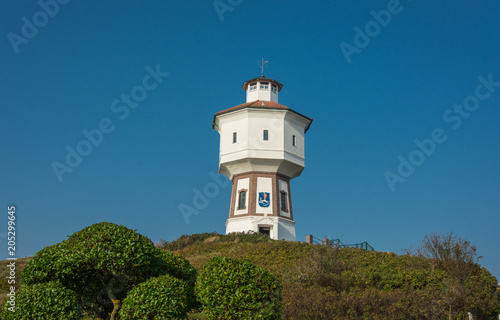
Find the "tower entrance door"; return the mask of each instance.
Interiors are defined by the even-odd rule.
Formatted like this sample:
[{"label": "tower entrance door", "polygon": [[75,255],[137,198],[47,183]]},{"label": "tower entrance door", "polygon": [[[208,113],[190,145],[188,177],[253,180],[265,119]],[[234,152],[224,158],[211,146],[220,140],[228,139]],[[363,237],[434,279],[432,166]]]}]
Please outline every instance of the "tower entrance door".
[{"label": "tower entrance door", "polygon": [[271,227],[261,226],[259,226],[259,233],[262,233],[267,235],[270,236]]}]

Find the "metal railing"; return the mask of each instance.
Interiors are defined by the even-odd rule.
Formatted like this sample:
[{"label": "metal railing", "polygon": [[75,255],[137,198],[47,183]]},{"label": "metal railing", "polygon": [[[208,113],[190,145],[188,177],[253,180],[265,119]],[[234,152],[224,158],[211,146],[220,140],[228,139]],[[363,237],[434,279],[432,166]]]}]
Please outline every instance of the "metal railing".
[{"label": "metal railing", "polygon": [[344,247],[350,247],[362,249],[369,251],[375,251],[375,249],[365,241],[365,242],[354,244],[348,244],[342,246]]},{"label": "metal railing", "polygon": [[317,238],[311,235],[307,235],[306,238],[306,242],[313,244],[320,244],[324,246],[339,248],[356,248],[365,250],[370,251],[375,251],[375,249],[369,244],[366,241],[361,243],[349,244],[343,244],[341,240],[339,239],[327,239],[329,238],[321,239]]}]

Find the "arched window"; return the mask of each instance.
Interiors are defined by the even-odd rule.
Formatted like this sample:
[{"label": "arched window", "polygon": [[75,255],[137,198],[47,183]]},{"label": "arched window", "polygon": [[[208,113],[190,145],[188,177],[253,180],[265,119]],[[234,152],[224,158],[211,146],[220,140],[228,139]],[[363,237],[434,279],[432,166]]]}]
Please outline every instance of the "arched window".
[{"label": "arched window", "polygon": [[238,210],[245,209],[246,209],[246,190],[241,190],[240,192],[239,190]]}]

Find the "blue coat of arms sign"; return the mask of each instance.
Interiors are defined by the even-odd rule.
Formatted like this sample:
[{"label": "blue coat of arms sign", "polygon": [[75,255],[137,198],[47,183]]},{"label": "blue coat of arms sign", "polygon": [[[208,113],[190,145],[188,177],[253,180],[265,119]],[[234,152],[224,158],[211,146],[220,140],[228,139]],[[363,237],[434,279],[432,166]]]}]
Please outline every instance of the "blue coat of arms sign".
[{"label": "blue coat of arms sign", "polygon": [[270,203],[270,194],[267,192],[259,192],[259,196],[258,201],[260,207],[269,207]]}]

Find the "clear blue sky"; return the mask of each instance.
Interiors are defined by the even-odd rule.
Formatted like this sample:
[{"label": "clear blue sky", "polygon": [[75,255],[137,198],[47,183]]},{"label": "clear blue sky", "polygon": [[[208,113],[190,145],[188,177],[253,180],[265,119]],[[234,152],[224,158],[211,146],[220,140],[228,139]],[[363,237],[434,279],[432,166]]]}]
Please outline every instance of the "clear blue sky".
[{"label": "clear blue sky", "polygon": [[[6,0],[1,2],[0,116],[1,126],[0,187],[4,226],[0,238],[3,258],[7,256],[7,205],[16,205],[18,257],[30,255],[93,223],[107,221],[122,224],[158,241],[175,239],[183,234],[225,231],[231,187],[223,187],[187,224],[178,208],[180,204],[193,205],[194,189],[203,190],[211,181],[209,174],[218,170],[219,134],[211,128],[213,113],[246,102],[241,83],[261,74],[257,62],[262,57],[270,62],[264,73],[284,84],[279,102],[315,119],[306,136],[306,167],[301,176],[292,181],[293,206],[298,240],[305,240],[305,234],[341,238],[346,243],[367,241],[378,250],[398,252],[420,242],[427,232],[453,232],[477,245],[482,265],[500,278],[499,232],[500,218],[500,87],[499,2],[363,1],[222,1],[216,11],[213,1],[63,1],[56,7],[53,0],[31,1]],[[51,164],[67,165],[67,147],[88,154],[80,160],[69,157],[71,173],[63,170],[59,180]],[[419,166],[398,168],[401,162],[412,161]],[[92,133],[95,145],[81,132],[85,130]],[[425,154],[415,142],[416,138],[424,144]],[[101,126],[102,137],[93,130]]]}]

